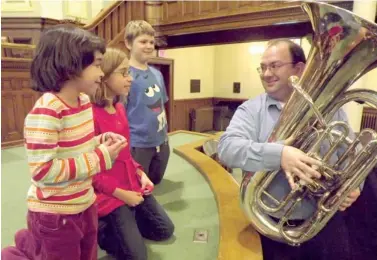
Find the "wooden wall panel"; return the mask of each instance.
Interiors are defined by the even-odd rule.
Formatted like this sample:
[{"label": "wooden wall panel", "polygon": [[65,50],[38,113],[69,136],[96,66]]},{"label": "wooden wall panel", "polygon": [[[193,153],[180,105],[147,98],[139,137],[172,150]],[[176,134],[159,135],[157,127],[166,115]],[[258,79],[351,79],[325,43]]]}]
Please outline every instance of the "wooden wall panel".
[{"label": "wooden wall panel", "polygon": [[200,1],[196,3],[200,4],[199,5],[199,11],[198,15],[204,15],[216,12],[218,12],[218,1]]},{"label": "wooden wall panel", "polygon": [[263,1],[236,1],[237,4],[237,8],[243,8],[252,7],[259,6],[261,6],[259,5],[263,3]]},{"label": "wooden wall panel", "polygon": [[181,5],[182,7],[182,2],[180,1],[169,1],[164,3],[164,16],[163,20],[166,21],[177,19],[179,19],[179,17],[182,17],[182,10]]},{"label": "wooden wall panel", "polygon": [[213,104],[213,98],[201,98],[197,99],[190,99],[174,100],[174,113],[172,116],[172,129],[169,131],[182,130],[190,130],[190,112],[191,110],[196,108],[208,106],[212,106]]},{"label": "wooden wall panel", "polygon": [[183,8],[183,12],[182,14],[186,17],[193,17],[194,15],[194,10],[195,10],[194,8],[195,2],[191,1],[184,1],[183,3],[182,1]]},{"label": "wooden wall panel", "polygon": [[3,58],[1,63],[2,67],[1,81],[2,85],[1,98],[2,102],[1,107],[1,127],[2,133],[1,137],[2,147],[8,147],[17,146],[23,144],[23,129],[25,116],[29,112],[40,95],[40,94],[32,90],[30,86],[30,77],[29,73],[31,60],[25,59],[21,59]]},{"label": "wooden wall panel", "polygon": [[2,33],[1,31],[2,36],[6,36],[9,38],[9,42],[15,43],[28,44],[38,44],[40,36],[42,31],[47,28],[60,23],[60,21],[58,20],[46,18],[36,18],[14,17],[16,18],[10,17],[1,17],[1,27]]},{"label": "wooden wall panel", "polygon": [[[301,1],[157,1],[163,4],[158,7],[160,12],[164,14],[159,23],[154,23],[157,34],[157,37],[166,38],[167,46],[159,46],[168,48],[187,47],[183,43],[179,46],[170,43],[171,37],[184,37],[188,35],[198,34],[202,34],[209,38],[214,36],[206,34],[213,32],[215,33],[227,30],[235,32],[229,36],[228,42],[241,42],[237,39],[239,32],[236,30],[255,28],[267,28],[274,25],[303,25],[310,28],[304,33],[311,33],[311,26],[306,26],[309,21],[309,16],[301,9]],[[352,2],[342,1],[333,1],[332,4],[336,5],[352,11]],[[156,16],[157,11],[149,10],[147,14],[151,13]],[[207,42],[203,43],[197,42],[196,45],[201,45],[212,44]],[[287,28],[271,28],[270,30],[283,30]],[[149,21],[150,17],[146,16],[145,20]],[[156,21],[155,16],[150,21]],[[282,37],[292,37],[287,35]],[[261,39],[251,39],[254,40],[263,40]],[[148,9],[152,8],[149,5]],[[298,37],[301,35],[294,35]]]},{"label": "wooden wall panel", "polygon": [[233,6],[232,5],[233,2],[235,6],[238,3],[235,1],[221,1],[219,2],[218,3],[218,11],[221,11],[231,9],[235,7]]},{"label": "wooden wall panel", "polygon": [[[300,2],[265,1],[163,1],[163,7],[165,15],[161,24],[168,24],[209,19],[212,18],[218,18],[220,19],[225,18],[229,15],[234,15],[257,12],[258,11],[267,11],[265,12],[283,7],[299,7]],[[267,13],[265,17],[268,17]]]}]

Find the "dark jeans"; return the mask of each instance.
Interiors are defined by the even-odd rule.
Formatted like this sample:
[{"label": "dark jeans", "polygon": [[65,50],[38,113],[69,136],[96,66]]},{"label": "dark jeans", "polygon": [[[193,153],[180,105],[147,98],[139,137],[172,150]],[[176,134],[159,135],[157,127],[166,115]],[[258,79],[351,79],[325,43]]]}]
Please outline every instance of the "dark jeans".
[{"label": "dark jeans", "polygon": [[143,168],[145,172],[151,181],[155,184],[159,184],[163,178],[167,165],[170,154],[170,148],[168,142],[164,142],[163,144],[159,146],[159,150],[155,147],[143,148],[131,147],[131,153],[135,161],[139,163]]},{"label": "dark jeans", "polygon": [[346,222],[350,233],[353,255],[353,259],[358,260],[373,260],[377,259],[377,166],[373,172],[369,174],[368,178],[366,179],[365,184],[360,196],[350,208],[346,212]]},{"label": "dark jeans", "polygon": [[261,238],[264,260],[333,260],[331,259],[347,260],[352,259],[351,254],[350,242],[348,229],[345,224],[344,213],[338,212],[317,235],[310,240],[297,247],[287,245],[283,243],[277,242],[263,236]]},{"label": "dark jeans", "polygon": [[101,248],[120,260],[147,260],[147,251],[143,239],[144,238],[157,241],[165,240],[171,237],[174,231],[174,225],[160,204],[156,200],[153,196],[154,195],[144,196],[144,202],[135,207],[130,207],[126,205],[119,207],[106,216],[99,219],[98,243]]}]

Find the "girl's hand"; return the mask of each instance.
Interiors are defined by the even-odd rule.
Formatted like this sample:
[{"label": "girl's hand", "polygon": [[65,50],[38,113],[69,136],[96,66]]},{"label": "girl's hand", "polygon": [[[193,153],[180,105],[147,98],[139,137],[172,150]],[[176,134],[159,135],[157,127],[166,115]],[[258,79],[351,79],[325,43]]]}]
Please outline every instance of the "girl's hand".
[{"label": "girl's hand", "polygon": [[114,192],[113,195],[117,198],[121,200],[127,205],[133,207],[134,207],[140,204],[144,201],[144,199],[141,193],[139,192],[130,191],[117,188]]},{"label": "girl's hand", "polygon": [[143,171],[139,170],[138,174],[141,175],[141,190],[144,191],[144,195],[148,195],[151,194],[153,189],[154,189],[154,185],[153,183]]},{"label": "girl's hand", "polygon": [[129,145],[128,144],[127,140],[124,136],[111,132],[106,132],[105,135],[105,142],[109,140],[110,140],[113,142],[111,143],[116,142],[118,141],[126,144],[125,146]]}]

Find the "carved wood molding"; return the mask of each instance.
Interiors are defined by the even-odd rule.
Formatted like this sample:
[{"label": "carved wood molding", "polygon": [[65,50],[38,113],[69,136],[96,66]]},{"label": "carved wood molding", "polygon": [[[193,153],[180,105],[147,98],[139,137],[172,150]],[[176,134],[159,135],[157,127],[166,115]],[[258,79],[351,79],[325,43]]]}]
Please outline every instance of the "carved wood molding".
[{"label": "carved wood molding", "polygon": [[[2,79],[2,91],[7,90],[11,91],[18,90],[27,89],[31,89],[30,79],[26,78],[10,78],[6,79]],[[9,92],[8,94],[10,94]],[[6,95],[5,93],[4,95]]]},{"label": "carved wood molding", "polygon": [[[301,8],[300,3],[295,4],[297,5],[262,11],[257,11],[245,13],[241,13],[223,16],[216,16],[205,18],[192,20],[180,21],[177,18],[177,21],[171,20],[167,22],[162,22],[155,26],[157,33],[157,37],[162,36],[169,36],[214,31],[240,29],[244,28],[268,26],[279,24],[301,23],[309,21],[309,19],[305,12]],[[335,4],[336,5],[345,9],[352,10],[353,2],[340,2]]]},{"label": "carved wood molding", "polygon": [[2,17],[1,22],[2,36],[6,36],[9,42],[21,43],[32,44],[38,44],[40,36],[42,31],[50,27],[61,23],[63,21],[47,18],[41,18],[19,17]]},{"label": "carved wood molding", "polygon": [[24,119],[26,115],[34,105],[41,94],[32,90],[31,87],[30,72],[31,59],[27,59],[7,57],[1,60],[2,71],[1,80],[1,110],[2,134],[1,138],[2,148],[17,146],[23,144],[23,133]]},{"label": "carved wood molding", "polygon": [[2,58],[1,61],[2,70],[24,70],[29,71],[30,69],[32,59],[22,58],[17,58],[5,57],[7,58]]},{"label": "carved wood molding", "polygon": [[55,25],[60,23],[62,21],[58,20],[49,18],[33,17],[2,17],[1,20],[1,28],[4,29],[43,29],[49,26]]},{"label": "carved wood molding", "polygon": [[161,48],[176,48],[189,47],[224,44],[239,43],[258,41],[266,41],[278,38],[300,38],[312,33],[312,28],[310,22],[305,22],[303,23],[283,24],[279,25],[259,27],[242,28],[229,30],[215,31],[167,36],[166,39],[167,45]]},{"label": "carved wood molding", "polygon": [[162,21],[163,11],[162,13],[163,7],[163,2],[161,1],[145,1],[145,8],[146,20],[153,26],[157,25]]}]

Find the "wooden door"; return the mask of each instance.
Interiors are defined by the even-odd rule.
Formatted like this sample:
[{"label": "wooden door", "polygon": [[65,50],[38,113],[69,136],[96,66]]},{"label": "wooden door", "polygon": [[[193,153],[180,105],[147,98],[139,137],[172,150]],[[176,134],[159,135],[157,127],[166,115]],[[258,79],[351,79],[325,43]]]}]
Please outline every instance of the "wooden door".
[{"label": "wooden door", "polygon": [[172,59],[157,57],[153,57],[149,62],[150,66],[151,65],[157,69],[162,73],[164,80],[167,94],[169,99],[167,103],[165,105],[165,110],[169,132],[174,131],[173,126],[172,118],[174,106],[173,105],[174,98],[173,83],[174,64],[174,60]]}]

